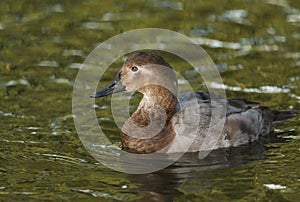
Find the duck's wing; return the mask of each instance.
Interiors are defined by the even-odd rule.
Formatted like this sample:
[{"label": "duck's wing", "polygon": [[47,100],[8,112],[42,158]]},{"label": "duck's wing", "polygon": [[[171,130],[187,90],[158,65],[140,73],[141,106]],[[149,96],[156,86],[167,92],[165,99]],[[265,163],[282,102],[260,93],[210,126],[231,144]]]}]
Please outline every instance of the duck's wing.
[{"label": "duck's wing", "polygon": [[[229,108],[227,110],[227,115],[235,113],[235,110],[240,108],[240,112],[244,112],[248,110],[258,109],[260,110],[263,115],[264,113],[265,118],[268,117],[273,124],[280,123],[288,119],[292,118],[296,116],[296,114],[294,111],[284,110],[273,110],[268,107],[261,105],[257,102],[255,102],[240,98],[234,98],[228,100],[228,104]],[[236,109],[234,110],[232,110],[232,109]]]},{"label": "duck's wing", "polygon": [[[261,105],[260,103],[241,98],[232,98],[227,100],[219,97],[215,94],[211,94],[208,92],[200,91],[195,92],[189,92],[178,95],[178,103],[179,103],[177,107],[178,111],[179,111],[187,107],[190,107],[197,104],[206,103],[211,103],[211,97],[213,97],[219,107],[226,108],[226,116],[233,114],[245,112],[248,110],[258,110],[262,113],[269,117],[270,121],[275,124],[280,123],[297,115],[294,111],[284,110],[273,110],[268,107]],[[209,105],[204,105],[209,108]]]},{"label": "duck's wing", "polygon": [[[268,133],[273,130],[274,124],[278,123],[295,116],[295,114],[291,111],[283,111],[273,110],[267,107],[261,105],[257,102],[250,101],[245,99],[237,98],[226,100],[227,99],[218,98],[211,100],[211,95],[206,92],[192,92],[179,95],[180,109],[173,118],[174,128],[176,132],[179,136],[177,138],[181,145],[184,141],[184,139],[190,139],[190,133],[198,127],[198,131],[193,144],[190,148],[190,151],[197,151],[201,150],[206,141],[207,138],[213,140],[208,142],[215,142],[216,137],[220,138],[216,143],[208,147],[212,149],[231,146],[235,146],[248,143],[255,140],[260,136]],[[195,121],[197,116],[200,116],[200,124]],[[195,105],[195,101],[191,101],[191,99],[196,97],[198,102]],[[224,115],[218,117],[212,112],[220,112],[219,115]],[[221,134],[217,136],[217,133],[220,133],[220,128],[223,128]],[[206,133],[210,130],[210,134]]]},{"label": "duck's wing", "polygon": [[234,98],[226,101],[226,115],[224,127],[222,136],[223,142],[221,145],[232,146],[236,146],[248,143],[258,139],[260,136],[265,135],[269,133],[274,129],[274,125],[282,122],[297,115],[293,111],[287,111],[273,110],[268,107],[261,105],[257,102],[255,102],[240,98]]}]

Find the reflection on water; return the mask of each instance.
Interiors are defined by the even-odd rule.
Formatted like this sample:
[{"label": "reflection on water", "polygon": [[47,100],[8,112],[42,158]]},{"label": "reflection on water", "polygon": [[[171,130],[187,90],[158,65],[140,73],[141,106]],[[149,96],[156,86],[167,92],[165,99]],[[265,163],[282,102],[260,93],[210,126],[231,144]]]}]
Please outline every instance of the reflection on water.
[{"label": "reflection on water", "polygon": [[[224,82],[212,84],[216,88],[226,89],[227,97],[245,97],[276,109],[292,109],[299,113],[300,105],[300,63],[299,42],[300,10],[298,0],[267,0],[260,2],[236,1],[232,2],[210,1],[150,0],[141,2],[133,0],[120,2],[91,0],[83,2],[71,1],[15,1],[1,0],[0,5],[0,134],[0,198],[5,201],[60,200],[98,201],[102,200],[115,201],[234,201],[298,201],[300,188],[299,157],[299,116],[276,128],[275,133],[265,140],[236,148],[217,150],[204,160],[199,160],[196,153],[185,154],[180,161],[165,169],[151,174],[131,175],[110,170],[93,159],[83,147],[77,135],[73,122],[71,107],[71,95],[75,77],[84,60],[94,47],[110,37],[128,30],[147,27],[164,28],[180,32],[191,37],[208,52],[218,67]],[[109,98],[103,98],[94,105],[100,123],[112,143],[107,149],[117,152],[120,146],[119,130],[113,122]],[[166,54],[166,58],[176,70],[197,90],[204,89],[205,85],[197,73],[186,63],[176,57]],[[104,85],[112,79],[122,62],[121,58],[113,64],[99,85]],[[130,108],[134,110],[137,98],[133,97]],[[95,147],[102,144],[96,142]]]},{"label": "reflection on water", "polygon": [[[229,178],[234,178],[234,180],[246,180],[250,181],[254,174],[255,173],[249,173],[245,170],[239,171],[233,171],[239,166],[241,167],[246,166],[253,167],[252,162],[265,159],[264,152],[269,149],[263,146],[265,143],[278,142],[285,142],[285,140],[272,135],[270,138],[263,141],[254,143],[250,145],[245,145],[240,147],[215,150],[208,156],[204,159],[200,160],[198,158],[198,153],[187,153],[178,161],[173,165],[163,170],[151,174],[135,176],[137,175],[132,176],[131,181],[142,185],[139,189],[139,194],[152,201],[157,201],[161,200],[166,201],[170,201],[175,196],[181,198],[182,193],[193,196],[194,194],[198,196],[206,191],[211,192],[214,186],[219,186],[215,182],[216,178],[224,183],[219,185],[224,187],[229,177],[228,174],[233,170]],[[242,179],[232,174],[236,172],[237,176],[239,172],[246,174]],[[264,184],[269,188],[275,188],[270,184]],[[236,194],[240,190],[232,190],[232,194]],[[203,200],[206,200],[210,197],[203,195]]]}]

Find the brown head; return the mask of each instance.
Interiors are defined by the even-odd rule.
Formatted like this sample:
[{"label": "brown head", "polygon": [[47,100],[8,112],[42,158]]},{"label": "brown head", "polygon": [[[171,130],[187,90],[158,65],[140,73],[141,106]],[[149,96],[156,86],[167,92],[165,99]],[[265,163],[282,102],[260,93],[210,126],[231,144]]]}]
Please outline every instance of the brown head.
[{"label": "brown head", "polygon": [[123,91],[133,92],[136,91],[143,93],[146,97],[152,97],[154,93],[158,94],[158,91],[162,89],[169,91],[174,95],[177,96],[177,82],[176,75],[171,66],[159,55],[155,52],[151,51],[142,51],[133,55],[126,60],[115,78],[107,87],[100,91],[91,95],[93,98],[106,96],[107,95]]}]

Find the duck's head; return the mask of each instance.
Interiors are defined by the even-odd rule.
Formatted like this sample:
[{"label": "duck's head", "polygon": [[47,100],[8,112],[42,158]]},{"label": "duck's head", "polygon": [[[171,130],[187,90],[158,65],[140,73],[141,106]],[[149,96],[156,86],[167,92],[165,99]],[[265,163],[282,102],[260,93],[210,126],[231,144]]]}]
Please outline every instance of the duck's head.
[{"label": "duck's head", "polygon": [[90,95],[94,98],[101,97],[115,93],[125,91],[132,92],[137,91],[142,93],[147,96],[153,96],[150,94],[156,93],[157,89],[166,89],[176,96],[177,94],[177,82],[176,75],[171,66],[159,55],[155,52],[151,51],[141,51],[129,57],[124,63],[116,76],[112,82],[106,87],[100,91]]}]

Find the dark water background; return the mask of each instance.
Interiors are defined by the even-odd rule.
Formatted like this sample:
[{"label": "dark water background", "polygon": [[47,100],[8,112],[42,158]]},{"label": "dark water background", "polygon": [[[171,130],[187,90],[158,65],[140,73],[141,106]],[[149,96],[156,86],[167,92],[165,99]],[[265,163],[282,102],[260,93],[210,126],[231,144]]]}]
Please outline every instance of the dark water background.
[{"label": "dark water background", "polygon": [[[275,109],[290,109],[300,113],[300,8],[298,0],[266,0],[262,1],[246,0],[222,1],[218,0],[204,1],[161,1],[157,0],[137,1],[77,1],[57,0],[43,1],[34,0],[15,1],[1,0],[0,5],[0,173],[0,201],[37,201],[41,200],[66,201],[201,201],[299,201],[300,195],[300,139],[299,116],[277,127],[273,134],[261,141],[240,147],[215,151],[207,159],[200,161],[195,154],[187,154],[180,163],[156,173],[141,175],[130,175],[110,170],[93,159],[81,144],[73,123],[71,106],[73,84],[80,65],[91,51],[100,43],[117,34],[134,29],[149,27],[164,28],[182,33],[193,38],[207,51],[219,68],[228,97],[242,97],[260,102]],[[108,136],[118,145],[119,139],[119,129],[114,126],[110,111],[110,102],[109,97],[96,101],[100,108],[97,113]],[[195,89],[200,89],[201,78],[196,77],[194,72],[170,57],[169,61],[175,69],[187,78]],[[107,76],[106,83],[113,78],[120,63],[116,62]]]}]

